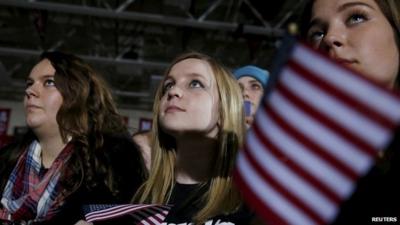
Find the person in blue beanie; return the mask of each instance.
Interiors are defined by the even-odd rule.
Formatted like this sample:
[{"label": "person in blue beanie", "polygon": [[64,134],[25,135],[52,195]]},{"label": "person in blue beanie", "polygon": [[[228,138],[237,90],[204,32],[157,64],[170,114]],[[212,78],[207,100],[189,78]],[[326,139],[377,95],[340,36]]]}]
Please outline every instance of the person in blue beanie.
[{"label": "person in blue beanie", "polygon": [[249,128],[253,122],[255,114],[259,106],[259,104],[263,95],[265,86],[266,86],[269,76],[269,72],[256,66],[248,65],[243,67],[236,69],[233,73],[237,80],[242,90],[245,105],[246,123],[246,127]]}]

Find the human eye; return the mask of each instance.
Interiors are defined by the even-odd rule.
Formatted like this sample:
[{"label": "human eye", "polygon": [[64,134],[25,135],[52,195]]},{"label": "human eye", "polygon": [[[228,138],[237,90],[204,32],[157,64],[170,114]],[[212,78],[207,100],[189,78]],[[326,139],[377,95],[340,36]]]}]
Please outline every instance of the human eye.
[{"label": "human eye", "polygon": [[163,93],[164,93],[169,90],[173,87],[174,83],[173,81],[166,81],[163,85]]},{"label": "human eye", "polygon": [[45,79],[44,84],[44,86],[49,86],[50,87],[55,86],[55,83],[54,78],[47,78],[49,79]]},{"label": "human eye", "polygon": [[349,25],[353,25],[361,23],[367,20],[368,20],[368,18],[366,14],[364,12],[354,11],[355,12],[351,12],[346,21],[347,24]]},{"label": "human eye", "polygon": [[241,83],[239,83],[239,86],[242,92],[244,91],[244,85]]},{"label": "human eye", "polygon": [[260,90],[261,89],[261,85],[257,83],[253,83],[251,86],[251,89],[254,90]]},{"label": "human eye", "polygon": [[192,80],[189,85],[191,88],[204,88],[204,85],[198,80]]},{"label": "human eye", "polygon": [[30,87],[33,83],[33,81],[29,79],[27,81],[26,79],[25,86],[26,88]]},{"label": "human eye", "polygon": [[307,39],[310,43],[314,45],[319,44],[322,39],[324,38],[325,34],[325,33],[322,29],[318,28],[310,28],[308,32],[307,33]]}]

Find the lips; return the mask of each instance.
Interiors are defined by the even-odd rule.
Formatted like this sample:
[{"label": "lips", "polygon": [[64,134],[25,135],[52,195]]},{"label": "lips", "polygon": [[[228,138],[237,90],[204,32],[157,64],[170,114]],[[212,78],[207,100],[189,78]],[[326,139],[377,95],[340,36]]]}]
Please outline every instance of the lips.
[{"label": "lips", "polygon": [[165,109],[166,114],[167,113],[178,112],[185,112],[185,110],[177,106],[173,105],[169,106]]},{"label": "lips", "polygon": [[356,60],[349,59],[339,58],[334,58],[337,62],[343,65],[349,66],[357,62],[356,61]]},{"label": "lips", "polygon": [[29,110],[30,109],[37,109],[42,108],[40,106],[33,104],[28,104],[24,107]]}]

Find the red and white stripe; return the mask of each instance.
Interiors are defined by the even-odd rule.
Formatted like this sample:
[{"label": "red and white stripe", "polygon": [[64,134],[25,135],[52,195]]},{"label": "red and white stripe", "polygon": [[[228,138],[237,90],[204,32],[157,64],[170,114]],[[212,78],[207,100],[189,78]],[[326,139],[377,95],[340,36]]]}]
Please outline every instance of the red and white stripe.
[{"label": "red and white stripe", "polygon": [[333,221],[338,212],[341,202],[351,195],[359,177],[364,175],[373,164],[376,154],[388,144],[400,119],[400,98],[396,95],[335,62],[304,45],[298,43],[294,48],[288,62],[283,68],[275,88],[264,100],[257,113],[254,125],[248,134],[244,149],[239,154],[235,177],[238,185],[245,197],[261,216],[274,224],[326,224]]},{"label": "red and white stripe", "polygon": [[106,220],[114,218],[125,215],[128,215],[140,223],[137,224],[152,225],[161,224],[164,220],[168,213],[169,208],[168,206],[152,205],[142,205],[144,204],[138,205],[127,204],[125,205],[118,205],[108,208],[94,211],[86,214],[85,217],[87,222],[92,222]]}]

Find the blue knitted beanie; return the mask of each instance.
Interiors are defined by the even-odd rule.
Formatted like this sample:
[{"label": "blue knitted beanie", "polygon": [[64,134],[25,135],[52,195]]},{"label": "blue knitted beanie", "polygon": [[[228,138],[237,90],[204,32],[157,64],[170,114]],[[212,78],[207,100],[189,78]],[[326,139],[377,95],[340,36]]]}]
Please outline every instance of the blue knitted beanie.
[{"label": "blue knitted beanie", "polygon": [[258,67],[252,65],[249,65],[242,67],[235,70],[233,73],[237,80],[241,78],[241,77],[248,76],[255,78],[257,80],[265,87],[267,83],[269,75],[269,72]]}]

